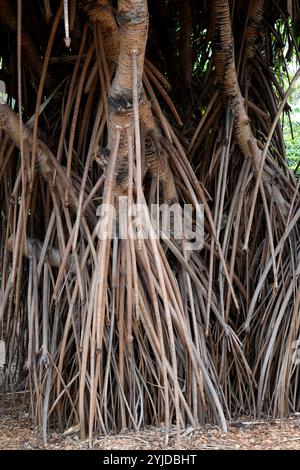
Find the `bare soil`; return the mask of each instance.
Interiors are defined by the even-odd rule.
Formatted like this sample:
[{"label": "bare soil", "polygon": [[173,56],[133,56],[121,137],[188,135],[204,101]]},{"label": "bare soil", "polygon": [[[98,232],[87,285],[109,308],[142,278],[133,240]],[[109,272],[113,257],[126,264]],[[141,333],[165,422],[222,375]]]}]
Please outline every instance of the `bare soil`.
[{"label": "bare soil", "polygon": [[[300,450],[300,413],[281,420],[251,420],[246,417],[238,421],[230,423],[228,433],[223,433],[217,426],[207,425],[198,429],[187,429],[181,436],[181,449],[196,450],[213,450],[272,449],[277,450],[281,449]],[[81,442],[76,429],[70,430],[67,435],[51,432],[49,436],[49,441],[47,445],[43,444],[39,430],[35,430],[30,419],[28,403],[23,393],[18,393],[13,403],[10,395],[0,396],[0,449],[40,449],[57,450],[88,449],[88,441]],[[165,436],[163,428],[149,428],[138,433],[130,432],[124,432],[118,435],[112,435],[97,439],[94,445],[95,449],[116,450],[168,450],[176,448],[176,434],[172,432],[168,445],[165,445]]]}]

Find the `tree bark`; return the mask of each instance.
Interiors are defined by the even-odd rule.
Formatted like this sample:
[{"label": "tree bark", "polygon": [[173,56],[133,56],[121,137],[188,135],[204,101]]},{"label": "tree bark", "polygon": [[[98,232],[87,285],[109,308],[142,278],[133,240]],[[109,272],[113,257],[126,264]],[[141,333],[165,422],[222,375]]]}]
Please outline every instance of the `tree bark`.
[{"label": "tree bark", "polygon": [[[253,169],[257,175],[259,172],[262,155],[262,151],[259,147],[257,140],[254,136],[251,127],[249,117],[246,110],[244,97],[242,95],[239,83],[235,62],[234,42],[231,24],[231,20],[229,4],[228,0],[213,0],[211,6],[211,16],[213,36],[213,51],[217,77],[220,85],[223,96],[230,105],[234,118],[234,132],[237,143],[244,157],[250,159]],[[280,190],[275,183],[272,185],[271,180],[274,172],[265,165],[262,178],[269,195],[275,198],[282,212],[287,214],[288,207]],[[255,2],[251,15],[256,15],[260,18],[262,6],[260,2]],[[254,43],[253,39],[248,49],[250,55],[254,53]]]}]

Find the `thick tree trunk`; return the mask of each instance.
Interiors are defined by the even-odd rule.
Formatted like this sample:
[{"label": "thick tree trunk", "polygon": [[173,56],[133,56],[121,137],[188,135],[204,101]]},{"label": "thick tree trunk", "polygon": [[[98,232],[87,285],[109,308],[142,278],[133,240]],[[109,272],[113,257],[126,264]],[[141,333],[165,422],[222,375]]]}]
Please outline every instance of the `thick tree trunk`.
[{"label": "thick tree trunk", "polygon": [[136,81],[138,104],[140,107],[144,97],[142,79],[143,75],[145,54],[148,30],[148,12],[146,0],[122,0],[118,2],[118,10],[117,17],[120,28],[120,48],[118,60],[118,64],[113,82],[108,96],[109,110],[108,135],[108,147],[111,148],[115,137],[116,129],[119,128],[121,133],[119,149],[117,158],[116,173],[117,186],[126,190],[126,182],[128,175],[128,146],[126,130],[127,126],[133,129],[133,64],[136,60]]},{"label": "thick tree trunk", "polygon": [[245,57],[247,60],[251,59],[255,56],[256,52],[259,48],[263,37],[263,16],[264,10],[265,0],[252,0],[249,5],[249,10],[248,25],[246,33],[246,40]]},{"label": "thick tree trunk", "polygon": [[118,62],[119,50],[119,32],[114,15],[112,6],[108,0],[82,0],[81,3],[82,8],[87,14],[90,24],[94,29],[97,36],[101,36],[100,40],[102,40],[105,53],[106,62],[110,65]]},{"label": "thick tree trunk", "polygon": [[[262,157],[262,151],[258,144],[257,140],[254,136],[251,127],[250,119],[246,110],[245,100],[241,93],[235,61],[235,52],[229,4],[228,0],[213,0],[211,6],[211,19],[213,35],[213,50],[217,76],[221,89],[224,98],[230,106],[233,114],[234,122],[234,132],[237,143],[244,157],[252,162],[252,166],[256,174],[259,174]],[[288,206],[277,185],[272,183],[273,171],[265,165],[262,178],[270,198],[274,197],[278,204],[282,213],[287,215],[288,210]],[[247,54],[251,57],[255,52],[256,41],[251,34],[255,34],[257,39],[257,24],[260,20],[262,6],[262,2],[254,2],[251,12],[251,18],[255,23],[251,25],[249,35],[250,41],[247,45]],[[255,15],[255,22],[253,19]]]}]

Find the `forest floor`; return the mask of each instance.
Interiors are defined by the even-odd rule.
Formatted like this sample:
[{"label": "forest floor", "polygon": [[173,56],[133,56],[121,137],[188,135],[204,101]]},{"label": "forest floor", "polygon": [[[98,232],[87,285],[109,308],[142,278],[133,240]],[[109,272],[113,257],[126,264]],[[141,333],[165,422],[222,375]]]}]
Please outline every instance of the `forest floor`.
[{"label": "forest floor", "polygon": [[[214,450],[267,449],[274,450],[283,449],[300,450],[300,413],[283,420],[251,420],[246,417],[234,422],[230,423],[228,433],[223,433],[217,426],[207,425],[196,430],[188,429],[182,434],[180,448],[191,450]],[[23,394],[18,393],[13,403],[9,396],[0,396],[0,449],[23,449],[38,449],[59,450],[88,449],[88,441],[81,442],[75,430],[69,430],[68,435],[51,432],[47,446],[43,444],[39,431],[33,428],[28,411],[28,403]],[[149,428],[138,433],[130,432],[124,432],[118,435],[112,435],[97,439],[94,445],[95,449],[104,450],[168,450],[176,448],[176,434],[172,432],[168,446],[165,445],[165,437],[163,428]]]}]

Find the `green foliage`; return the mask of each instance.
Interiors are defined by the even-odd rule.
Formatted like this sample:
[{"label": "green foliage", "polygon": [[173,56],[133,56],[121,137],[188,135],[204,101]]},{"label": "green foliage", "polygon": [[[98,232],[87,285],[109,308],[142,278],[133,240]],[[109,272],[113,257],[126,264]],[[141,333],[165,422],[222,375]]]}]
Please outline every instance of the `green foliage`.
[{"label": "green foliage", "polygon": [[[284,135],[287,154],[288,162],[290,167],[294,170],[296,169],[298,164],[300,160],[300,120],[294,120],[293,118],[292,125],[292,129],[288,121],[285,122],[284,129]],[[299,172],[299,167],[297,172]],[[300,113],[299,116],[300,119]]]},{"label": "green foliage", "polygon": [[[287,156],[289,165],[293,170],[297,169],[297,173],[300,173],[300,168],[297,167],[300,161],[300,85],[299,80],[295,88],[292,93],[290,99],[291,112],[290,113],[290,121],[286,115],[284,118],[284,123],[283,127]],[[295,62],[293,68],[296,69],[296,65]]]}]

